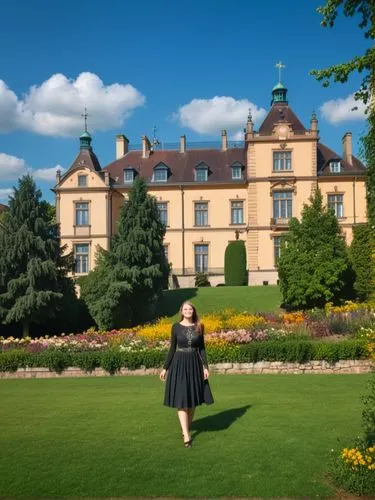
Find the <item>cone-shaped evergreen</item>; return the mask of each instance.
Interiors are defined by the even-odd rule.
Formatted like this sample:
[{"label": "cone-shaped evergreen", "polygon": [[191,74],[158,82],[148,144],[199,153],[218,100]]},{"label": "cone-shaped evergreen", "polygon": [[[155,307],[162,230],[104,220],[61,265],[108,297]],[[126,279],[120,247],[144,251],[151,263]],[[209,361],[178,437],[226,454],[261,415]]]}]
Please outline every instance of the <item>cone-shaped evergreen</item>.
[{"label": "cone-shaped evergreen", "polygon": [[96,268],[82,282],[82,297],[86,302],[91,314],[100,328],[108,328],[126,326],[130,323],[137,324],[152,317],[152,308],[155,304],[163,289],[167,287],[168,275],[168,265],[164,253],[163,242],[165,228],[160,219],[156,199],[148,194],[146,181],[142,178],[138,178],[129,192],[129,197],[120,210],[117,233],[113,239],[111,250],[107,252],[101,251],[98,258]]},{"label": "cone-shaped evergreen", "polygon": [[110,257],[113,267],[123,267],[119,273],[123,279],[131,284],[132,290],[130,301],[133,322],[139,322],[147,318],[148,314],[163,290],[167,286],[168,274],[168,266],[165,256],[163,245],[163,240],[165,233],[165,228],[160,219],[156,199],[147,193],[147,185],[145,179],[138,177],[129,193],[129,198],[120,210],[120,216],[118,224],[118,231],[114,239]]},{"label": "cone-shaped evergreen", "polygon": [[301,308],[320,307],[329,301],[336,301],[341,295],[346,285],[347,275],[350,268],[346,246],[336,217],[333,211],[323,207],[321,191],[318,189],[310,199],[311,205],[304,205],[301,221],[294,218],[290,221],[288,234],[284,238],[278,266],[280,285],[284,303],[293,308]]},{"label": "cone-shaped evergreen", "polygon": [[28,334],[30,323],[44,321],[46,317],[54,316],[63,296],[61,290],[66,288],[65,275],[71,261],[71,257],[62,257],[63,248],[60,248],[57,226],[50,222],[50,213],[47,203],[41,200],[41,192],[37,188],[31,176],[27,175],[18,181],[18,188],[14,188],[14,195],[10,198],[9,209],[6,213],[3,220],[3,227],[0,231],[0,324],[21,323],[24,335]]}]

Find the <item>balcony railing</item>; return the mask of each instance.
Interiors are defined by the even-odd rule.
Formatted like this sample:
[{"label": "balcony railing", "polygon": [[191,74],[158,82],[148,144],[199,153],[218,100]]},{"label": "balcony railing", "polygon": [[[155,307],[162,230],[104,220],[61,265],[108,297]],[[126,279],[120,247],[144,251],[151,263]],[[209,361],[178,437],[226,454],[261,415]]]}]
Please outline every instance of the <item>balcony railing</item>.
[{"label": "balcony railing", "polygon": [[287,227],[289,224],[290,218],[278,218],[272,217],[270,220],[270,225],[276,227]]}]

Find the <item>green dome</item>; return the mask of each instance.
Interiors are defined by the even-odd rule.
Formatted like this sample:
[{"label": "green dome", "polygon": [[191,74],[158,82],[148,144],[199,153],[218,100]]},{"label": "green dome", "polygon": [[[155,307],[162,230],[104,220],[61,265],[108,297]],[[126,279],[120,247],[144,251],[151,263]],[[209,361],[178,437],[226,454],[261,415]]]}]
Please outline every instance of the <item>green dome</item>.
[{"label": "green dome", "polygon": [[82,133],[80,137],[80,139],[84,138],[88,138],[91,139],[91,135],[86,131]]},{"label": "green dome", "polygon": [[274,91],[275,90],[286,90],[285,86],[280,82],[278,82],[277,85],[274,86],[272,90]]}]

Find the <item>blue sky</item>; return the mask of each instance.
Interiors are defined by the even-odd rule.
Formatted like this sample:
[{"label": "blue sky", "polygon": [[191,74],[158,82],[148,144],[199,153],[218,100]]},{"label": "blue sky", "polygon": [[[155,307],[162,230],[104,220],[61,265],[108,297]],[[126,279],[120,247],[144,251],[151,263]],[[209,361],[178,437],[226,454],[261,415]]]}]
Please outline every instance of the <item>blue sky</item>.
[{"label": "blue sky", "polygon": [[78,152],[78,136],[83,127],[82,112],[86,104],[89,114],[88,125],[93,137],[93,147],[103,167],[115,158],[115,134],[124,133],[133,144],[139,144],[141,135],[152,136],[155,124],[159,140],[166,142],[178,141],[180,134],[186,134],[188,142],[219,140],[221,128],[227,128],[230,137],[236,138],[245,125],[247,110],[251,107],[258,127],[269,108],[272,87],[279,81],[275,63],[282,60],[286,66],[281,80],[288,88],[289,104],[307,127],[313,110],[318,114],[321,141],[341,154],[343,133],[352,130],[354,151],[358,153],[359,137],[366,130],[362,112],[352,113],[350,97],[358,87],[361,77],[354,76],[344,85],[337,84],[325,89],[308,73],[312,68],[322,68],[362,53],[369,45],[355,21],[340,16],[334,29],[322,28],[316,8],[324,1],[271,0],[264,2],[235,0],[231,3],[220,0],[140,2],[119,1],[55,2],[22,0],[3,4],[0,25],[3,42],[0,47],[0,201],[5,201],[8,191],[24,171],[31,169],[46,198],[52,200],[54,170],[58,164],[64,169],[68,169]]}]

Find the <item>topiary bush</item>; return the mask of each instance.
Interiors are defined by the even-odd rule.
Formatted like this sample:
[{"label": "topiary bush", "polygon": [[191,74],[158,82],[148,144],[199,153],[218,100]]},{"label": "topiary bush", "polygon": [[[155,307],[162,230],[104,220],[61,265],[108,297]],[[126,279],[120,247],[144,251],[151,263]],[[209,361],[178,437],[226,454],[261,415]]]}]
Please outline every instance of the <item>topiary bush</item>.
[{"label": "topiary bush", "polygon": [[239,240],[229,243],[225,251],[225,261],[224,265],[225,281],[226,286],[242,286],[247,285],[246,255],[246,251],[244,241]]},{"label": "topiary bush", "polygon": [[211,286],[210,282],[208,278],[208,275],[202,272],[198,272],[195,277],[195,286],[198,287],[209,287]]}]

